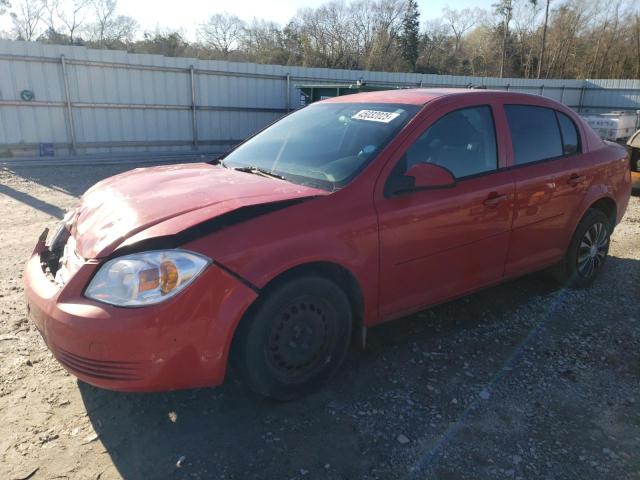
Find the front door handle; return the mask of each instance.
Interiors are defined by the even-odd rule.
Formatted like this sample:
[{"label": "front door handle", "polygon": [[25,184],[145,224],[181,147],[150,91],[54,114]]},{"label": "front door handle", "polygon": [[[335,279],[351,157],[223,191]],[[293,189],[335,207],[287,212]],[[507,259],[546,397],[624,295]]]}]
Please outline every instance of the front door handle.
[{"label": "front door handle", "polygon": [[576,174],[572,174],[567,181],[568,184],[572,186],[576,186],[586,181],[586,176],[581,176]]},{"label": "front door handle", "polygon": [[488,207],[495,207],[499,205],[502,201],[506,200],[506,195],[497,193],[498,192],[493,192],[489,194],[489,196],[484,200],[483,204]]}]

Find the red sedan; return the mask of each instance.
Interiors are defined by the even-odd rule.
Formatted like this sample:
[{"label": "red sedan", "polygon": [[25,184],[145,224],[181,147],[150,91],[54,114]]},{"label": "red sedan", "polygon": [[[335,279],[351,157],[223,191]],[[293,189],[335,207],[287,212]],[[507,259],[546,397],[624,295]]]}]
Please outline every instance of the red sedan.
[{"label": "red sedan", "polygon": [[237,147],[219,162],[138,169],[104,180],[90,189],[50,236],[42,235],[26,267],[24,281],[30,315],[56,358],[67,370],[88,383],[115,390],[148,391],[220,385],[231,362],[251,389],[271,398],[289,399],[305,393],[328,379],[342,363],[355,332],[363,338],[366,328],[548,266],[572,286],[587,286],[603,268],[612,231],[625,212],[631,191],[629,160],[624,147],[602,141],[572,110],[547,98],[509,92],[417,89],[355,94],[319,102],[287,116]]}]

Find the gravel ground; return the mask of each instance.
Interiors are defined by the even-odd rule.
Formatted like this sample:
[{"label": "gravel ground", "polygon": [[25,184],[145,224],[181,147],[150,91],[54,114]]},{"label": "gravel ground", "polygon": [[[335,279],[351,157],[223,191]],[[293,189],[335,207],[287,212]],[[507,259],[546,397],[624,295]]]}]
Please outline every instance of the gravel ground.
[{"label": "gravel ground", "polygon": [[26,320],[21,281],[22,267],[44,226],[51,226],[88,186],[133,165],[85,167],[0,169],[0,243],[3,247],[0,267],[0,479],[154,479],[158,478],[273,479],[506,479],[640,479],[640,200],[633,196],[625,218],[613,237],[609,261],[601,278],[588,291],[555,290],[543,275],[532,275],[372,330],[365,353],[354,352],[337,378],[319,393],[294,403],[278,404],[254,398],[232,381],[223,387],[162,394],[124,394],[100,390],[78,382],[55,362],[34,327]]}]

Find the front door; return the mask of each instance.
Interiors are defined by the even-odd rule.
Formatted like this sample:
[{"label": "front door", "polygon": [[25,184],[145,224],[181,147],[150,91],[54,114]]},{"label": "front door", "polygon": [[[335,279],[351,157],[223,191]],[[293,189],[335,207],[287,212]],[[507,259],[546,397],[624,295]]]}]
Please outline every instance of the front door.
[{"label": "front door", "polygon": [[[465,107],[449,112],[430,124],[404,151],[388,176],[385,194],[377,197],[376,206],[379,217],[380,245],[380,307],[381,319],[386,320],[463,294],[498,281],[503,277],[513,211],[514,183],[511,171],[499,170],[501,149],[496,142],[496,129],[491,105]],[[457,179],[454,187],[395,193],[388,186],[417,162],[431,162],[447,168]]]}]

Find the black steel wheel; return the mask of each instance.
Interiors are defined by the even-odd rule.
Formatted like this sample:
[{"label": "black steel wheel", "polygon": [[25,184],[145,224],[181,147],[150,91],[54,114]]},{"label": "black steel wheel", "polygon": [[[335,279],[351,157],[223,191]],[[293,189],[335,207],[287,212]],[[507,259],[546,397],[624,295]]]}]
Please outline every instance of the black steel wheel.
[{"label": "black steel wheel", "polygon": [[273,321],[268,340],[265,345],[265,355],[267,364],[274,374],[286,382],[298,382],[300,378],[312,375],[318,369],[322,367],[326,355],[331,346],[335,333],[334,322],[327,319],[327,314],[331,315],[331,306],[324,300],[313,295],[306,295],[293,300],[287,305],[283,305]]},{"label": "black steel wheel", "polygon": [[333,375],[345,358],[349,346],[352,323],[351,307],[346,295],[333,281],[316,275],[306,275],[281,284],[266,292],[239,327],[234,340],[233,361],[243,380],[251,389],[261,395],[279,400],[289,400],[308,393],[321,385]]}]

